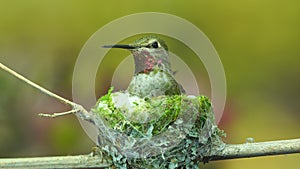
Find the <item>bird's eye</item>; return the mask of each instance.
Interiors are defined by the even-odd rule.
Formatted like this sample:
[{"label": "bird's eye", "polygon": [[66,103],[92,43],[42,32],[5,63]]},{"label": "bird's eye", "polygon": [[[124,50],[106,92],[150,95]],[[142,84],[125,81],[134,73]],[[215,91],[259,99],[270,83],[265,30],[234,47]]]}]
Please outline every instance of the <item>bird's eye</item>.
[{"label": "bird's eye", "polygon": [[154,48],[158,48],[158,42],[154,42],[150,45]]}]

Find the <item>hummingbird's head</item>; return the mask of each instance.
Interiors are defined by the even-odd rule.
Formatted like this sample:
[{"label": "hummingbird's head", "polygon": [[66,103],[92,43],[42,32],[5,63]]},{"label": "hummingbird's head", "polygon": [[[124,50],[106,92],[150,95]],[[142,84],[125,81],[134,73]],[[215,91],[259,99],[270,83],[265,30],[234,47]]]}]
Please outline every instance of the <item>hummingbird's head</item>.
[{"label": "hummingbird's head", "polygon": [[168,55],[168,48],[165,42],[161,39],[155,36],[147,36],[137,40],[130,44],[120,44],[103,46],[103,47],[108,48],[117,48],[128,49],[132,54],[134,58],[135,64],[135,73],[147,73],[157,68],[157,69],[161,69],[165,71],[169,71],[171,74],[171,70]]}]

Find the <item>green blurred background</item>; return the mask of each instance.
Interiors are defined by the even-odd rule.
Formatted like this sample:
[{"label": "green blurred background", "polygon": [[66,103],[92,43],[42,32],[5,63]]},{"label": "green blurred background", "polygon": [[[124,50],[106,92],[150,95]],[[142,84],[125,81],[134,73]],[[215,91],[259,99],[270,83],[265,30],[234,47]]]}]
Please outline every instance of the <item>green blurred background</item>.
[{"label": "green blurred background", "polygon": [[[204,32],[213,43],[223,63],[227,80],[227,99],[226,108],[220,125],[227,133],[227,137],[223,140],[228,143],[244,143],[247,137],[252,137],[257,141],[262,141],[282,139],[299,138],[300,80],[300,1],[286,0],[287,1],[255,0],[240,1],[236,0],[218,1],[176,1],[172,0],[156,1],[57,1],[40,1],[36,0],[18,1],[8,1],[0,0],[0,61],[34,81],[56,93],[70,99],[72,98],[72,73],[76,59],[83,45],[92,34],[104,25],[113,20],[126,15],[139,12],[163,12],[173,14],[183,18],[194,24]],[[46,119],[36,116],[41,112],[52,112],[68,110],[66,106],[17,80],[4,72],[0,70],[0,157],[20,157],[76,154],[89,153],[94,144],[85,134],[76,118],[72,116],[67,116],[54,119]],[[244,168],[299,168],[300,155],[291,155],[222,161],[208,163],[203,168],[235,169]],[[110,83],[110,76],[104,76],[100,81],[107,81],[101,90],[105,91]]]}]

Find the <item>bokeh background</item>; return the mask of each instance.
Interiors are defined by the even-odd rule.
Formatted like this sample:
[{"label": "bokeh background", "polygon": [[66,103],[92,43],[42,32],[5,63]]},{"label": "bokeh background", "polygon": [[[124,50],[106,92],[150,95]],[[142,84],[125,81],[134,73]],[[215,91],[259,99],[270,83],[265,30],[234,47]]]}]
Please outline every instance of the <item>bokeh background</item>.
[{"label": "bokeh background", "polygon": [[[163,12],[173,14],[188,20],[204,32],[214,45],[223,63],[227,80],[227,99],[226,108],[220,126],[228,134],[224,141],[228,143],[244,143],[247,137],[252,137],[257,141],[299,138],[300,134],[300,116],[299,112],[300,106],[300,47],[300,2],[291,0],[279,1],[263,0],[265,1],[254,0],[240,1],[236,0],[220,1],[176,1],[172,0],[158,1],[73,1],[69,0],[61,1],[39,1],[35,0],[19,1],[10,1],[0,0],[0,61],[34,81],[52,91],[69,99],[72,99],[72,73],[76,59],[81,49],[89,37],[102,26],[119,17],[139,12]],[[89,153],[95,144],[87,137],[75,116],[67,116],[54,119],[46,119],[36,116],[41,112],[56,112],[68,110],[68,107],[34,89],[4,72],[0,70],[0,157],[18,157],[62,155]],[[299,167],[300,154],[211,162],[201,167],[208,169],[270,168],[274,169]],[[97,77],[97,95],[101,96],[110,85],[112,73],[102,74]],[[115,68],[117,64],[129,54],[123,51],[114,62],[108,62],[107,66]],[[172,42],[169,49],[183,57],[187,54],[180,51]],[[206,76],[205,68],[196,76]],[[208,81],[203,78],[203,84],[209,85]]]}]

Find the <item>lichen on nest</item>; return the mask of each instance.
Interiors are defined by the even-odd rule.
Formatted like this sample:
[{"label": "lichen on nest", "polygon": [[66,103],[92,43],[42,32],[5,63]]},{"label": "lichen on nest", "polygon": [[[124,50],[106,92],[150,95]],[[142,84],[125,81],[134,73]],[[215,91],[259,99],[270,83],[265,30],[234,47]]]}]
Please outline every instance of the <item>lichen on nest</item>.
[{"label": "lichen on nest", "polygon": [[205,96],[172,95],[168,96],[165,95],[149,99],[132,96],[126,92],[114,92],[112,87],[105,96],[101,97],[91,111],[97,115],[92,122],[95,124],[99,131],[98,140],[98,144],[106,154],[110,156],[114,164],[118,168],[198,168],[198,163],[202,161],[208,161],[207,157],[212,156],[223,149],[225,145],[220,138],[226,134],[216,126],[210,100]]}]

